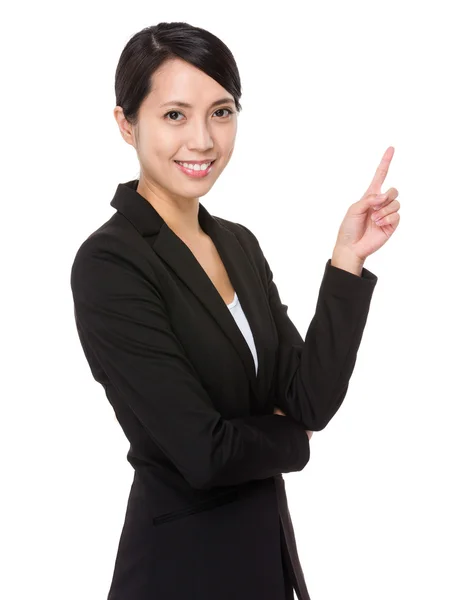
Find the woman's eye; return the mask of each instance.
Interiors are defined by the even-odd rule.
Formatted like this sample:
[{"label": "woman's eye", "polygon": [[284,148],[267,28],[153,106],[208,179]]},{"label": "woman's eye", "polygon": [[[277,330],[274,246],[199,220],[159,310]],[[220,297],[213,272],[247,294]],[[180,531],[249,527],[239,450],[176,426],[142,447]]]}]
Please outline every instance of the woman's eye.
[{"label": "woman's eye", "polygon": [[[229,114],[220,118],[226,119],[229,116],[233,114],[232,110],[228,108],[221,108],[223,109],[218,109],[214,114],[218,113],[222,111],[227,111]],[[164,115],[164,117],[168,117],[170,115],[178,115],[178,114],[182,115],[182,112],[173,110],[168,112]],[[178,119],[171,118],[167,119],[173,121],[178,121]]]},{"label": "woman's eye", "polygon": [[233,111],[231,109],[225,108],[221,108],[223,109],[219,109],[216,111],[214,112],[226,111],[230,114],[229,115],[233,114]]},{"label": "woman's eye", "polygon": [[[181,112],[177,111],[170,111],[163,116],[167,117],[168,115],[175,114],[182,114]],[[169,119],[172,120],[177,120],[175,119]]]}]

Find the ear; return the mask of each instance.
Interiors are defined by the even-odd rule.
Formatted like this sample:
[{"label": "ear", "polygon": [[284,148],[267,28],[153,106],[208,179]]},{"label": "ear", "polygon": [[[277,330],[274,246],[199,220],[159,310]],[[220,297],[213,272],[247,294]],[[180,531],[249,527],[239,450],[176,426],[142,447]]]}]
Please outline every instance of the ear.
[{"label": "ear", "polygon": [[124,140],[129,144],[136,147],[135,138],[135,134],[133,126],[127,120],[124,115],[123,108],[117,105],[114,109],[113,113],[118,125],[121,134]]}]

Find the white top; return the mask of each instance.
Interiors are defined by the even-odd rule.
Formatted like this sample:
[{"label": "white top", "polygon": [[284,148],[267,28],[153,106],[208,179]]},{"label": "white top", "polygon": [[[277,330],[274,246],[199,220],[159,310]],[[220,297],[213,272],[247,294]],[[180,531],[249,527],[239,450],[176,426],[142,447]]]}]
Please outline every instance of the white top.
[{"label": "white top", "polygon": [[258,361],[256,349],[255,344],[251,330],[249,324],[242,308],[238,297],[236,291],[232,303],[226,305],[229,309],[250,348],[255,363],[256,371],[256,375],[258,370]]}]

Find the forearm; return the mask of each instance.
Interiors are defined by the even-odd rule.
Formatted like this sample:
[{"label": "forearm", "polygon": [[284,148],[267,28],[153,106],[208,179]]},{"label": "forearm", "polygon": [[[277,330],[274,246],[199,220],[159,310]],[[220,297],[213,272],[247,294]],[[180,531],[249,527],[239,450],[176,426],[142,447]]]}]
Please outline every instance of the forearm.
[{"label": "forearm", "polygon": [[318,298],[315,314],[308,328],[305,341],[287,315],[287,306],[281,304],[275,283],[270,281],[270,302],[279,336],[279,347],[275,380],[275,404],[284,410],[285,414],[304,424],[308,430],[317,431],[323,429],[337,411],[345,397],[366,322],[373,290],[377,279],[375,275],[363,268],[345,253],[336,255],[337,265],[327,263]]}]

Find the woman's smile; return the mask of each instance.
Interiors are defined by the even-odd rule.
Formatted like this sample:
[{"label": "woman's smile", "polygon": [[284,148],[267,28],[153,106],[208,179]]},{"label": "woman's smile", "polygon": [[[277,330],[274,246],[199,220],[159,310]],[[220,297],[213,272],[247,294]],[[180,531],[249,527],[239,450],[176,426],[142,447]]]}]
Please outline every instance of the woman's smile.
[{"label": "woman's smile", "polygon": [[[190,177],[195,178],[203,178],[207,176],[211,171],[213,167],[214,161],[209,164],[208,163],[208,167],[204,168],[207,163],[201,164],[190,165],[195,168],[186,167],[182,164],[176,161],[174,161],[177,167],[184,173]],[[187,162],[183,164],[188,164]]]}]

